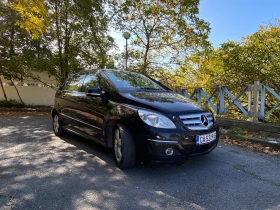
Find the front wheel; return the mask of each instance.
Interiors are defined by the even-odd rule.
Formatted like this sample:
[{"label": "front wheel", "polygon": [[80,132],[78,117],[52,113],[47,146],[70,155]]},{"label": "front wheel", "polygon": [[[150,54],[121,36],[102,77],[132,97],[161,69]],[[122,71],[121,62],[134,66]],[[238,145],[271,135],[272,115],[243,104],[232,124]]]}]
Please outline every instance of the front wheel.
[{"label": "front wheel", "polygon": [[135,143],[129,131],[125,126],[118,124],[115,129],[114,134],[114,155],[115,161],[118,167],[122,169],[134,167],[136,160],[136,152]]},{"label": "front wheel", "polygon": [[58,113],[55,113],[53,116],[53,130],[55,135],[58,136],[62,136],[66,131],[63,129],[60,117],[59,117]]}]

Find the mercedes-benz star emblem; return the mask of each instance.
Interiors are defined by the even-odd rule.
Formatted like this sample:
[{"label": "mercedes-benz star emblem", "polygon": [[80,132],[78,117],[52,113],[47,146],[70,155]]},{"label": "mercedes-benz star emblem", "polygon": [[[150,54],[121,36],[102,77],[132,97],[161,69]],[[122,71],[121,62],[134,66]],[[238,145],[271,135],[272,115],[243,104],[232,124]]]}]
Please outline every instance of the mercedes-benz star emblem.
[{"label": "mercedes-benz star emblem", "polygon": [[207,127],[209,123],[208,119],[206,115],[201,115],[201,122],[203,126]]}]

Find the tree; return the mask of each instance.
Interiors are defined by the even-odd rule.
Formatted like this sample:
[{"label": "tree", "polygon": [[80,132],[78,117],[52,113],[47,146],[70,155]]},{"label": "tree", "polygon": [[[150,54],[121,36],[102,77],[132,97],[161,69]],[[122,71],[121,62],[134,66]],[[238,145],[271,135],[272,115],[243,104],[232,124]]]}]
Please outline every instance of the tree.
[{"label": "tree", "polygon": [[114,47],[114,41],[108,34],[108,19],[106,15],[105,7],[103,1],[99,0],[82,0],[78,1],[50,0],[47,4],[49,11],[50,20],[52,24],[52,27],[50,35],[51,45],[56,46],[56,49],[52,49],[58,71],[55,75],[61,83],[67,78],[69,74],[76,72],[86,67],[95,65],[101,68],[105,68],[109,55],[109,50]]},{"label": "tree", "polygon": [[48,23],[48,14],[46,6],[43,0],[17,0],[9,2],[8,3],[11,8],[19,14],[19,18],[16,22],[17,25],[24,29],[31,34],[32,34],[32,38],[36,39],[43,34],[46,30]]},{"label": "tree", "polygon": [[[12,80],[16,78],[21,78],[21,76],[25,70],[22,66],[24,66],[24,53],[26,49],[26,43],[28,40],[28,35],[20,28],[16,24],[16,13],[6,4],[0,1],[0,15],[1,13],[0,30],[0,76],[4,76],[7,79],[11,81],[16,90],[20,100],[23,103],[18,91]],[[2,85],[2,80],[1,85],[6,101],[7,99],[6,94]]]},{"label": "tree", "polygon": [[5,26],[3,29],[3,38],[4,40],[6,31],[18,31],[15,34],[21,37],[21,40],[16,40],[17,37],[12,38],[9,34],[9,41],[2,45],[3,52],[7,52],[10,45],[12,45],[13,57],[11,61],[11,53],[6,54],[10,56],[3,57],[2,63],[5,63],[6,74],[21,74],[22,77],[27,76],[40,80],[40,78],[34,76],[31,71],[46,71],[51,75],[55,76],[58,82],[62,84],[69,75],[87,67],[96,66],[103,68],[108,64],[112,65],[112,60],[108,52],[114,48],[114,40],[108,34],[108,23],[109,21],[104,1],[98,0],[82,0],[78,1],[66,0],[30,0],[24,1],[20,0],[16,0],[12,2],[1,2],[3,8],[10,11],[2,15],[5,17],[1,21]]},{"label": "tree", "polygon": [[75,12],[80,21],[82,26],[87,29],[87,33],[82,34],[86,40],[86,43],[91,46],[89,54],[95,54],[96,58],[95,62],[98,63],[100,68],[105,68],[106,66],[111,64],[112,57],[109,55],[109,51],[115,48],[114,39],[109,35],[109,24],[111,20],[108,13],[110,9],[109,4],[104,1],[100,0],[82,0],[76,2],[77,6]]},{"label": "tree", "polygon": [[132,35],[132,50],[130,47],[130,57],[133,56],[130,60],[130,68],[145,74],[147,74],[160,69],[174,69],[175,66],[181,64],[181,58],[185,56],[191,50],[192,50],[209,45],[206,40],[210,29],[208,23],[203,20],[198,18],[198,11],[199,0],[171,0],[167,1],[157,0],[144,0],[136,1],[126,0],[115,5],[116,14],[114,23],[117,29],[123,31],[129,31]]},{"label": "tree", "polygon": [[[280,22],[278,21],[276,25],[269,25],[261,26],[257,32],[242,39],[242,41],[238,42],[229,41],[224,43],[217,49],[209,48],[202,52],[197,52],[186,57],[185,61],[185,65],[176,71],[179,74],[188,75],[191,79],[186,80],[187,85],[182,84],[190,88],[197,87],[202,87],[206,90],[210,90],[220,85],[225,86],[236,96],[247,84],[252,84],[257,80],[269,86],[279,93],[280,91],[280,44]],[[271,109],[275,105],[276,101],[272,96],[268,95],[266,99],[266,103],[267,109]],[[280,111],[273,112],[273,114],[275,119],[280,119]],[[174,77],[173,81],[178,83]]]}]

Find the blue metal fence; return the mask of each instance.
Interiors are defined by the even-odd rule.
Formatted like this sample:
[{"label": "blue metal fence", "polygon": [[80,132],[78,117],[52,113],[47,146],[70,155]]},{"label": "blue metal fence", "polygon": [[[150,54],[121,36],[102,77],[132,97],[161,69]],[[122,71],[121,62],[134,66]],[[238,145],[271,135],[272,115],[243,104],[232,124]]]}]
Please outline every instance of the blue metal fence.
[{"label": "blue metal fence", "polygon": [[[248,85],[242,90],[240,92],[236,97],[229,91],[227,87],[220,86],[216,88],[208,95],[202,88],[195,88],[193,92],[190,95],[186,90],[180,89],[177,92],[191,99],[195,100],[199,103],[203,103],[205,105],[209,104],[215,113],[223,115],[227,113],[234,105],[247,117],[252,117],[253,122],[257,122],[259,118],[263,119],[277,110],[280,106],[280,95],[276,93],[273,89],[268,86],[264,84],[260,84],[258,80],[252,85]],[[266,93],[271,93],[275,98],[276,104],[271,109],[266,108]],[[242,105],[240,101],[241,97],[246,98],[246,106]],[[229,100],[225,100],[226,97]]]},{"label": "blue metal fence", "polygon": [[[261,97],[260,114],[260,118],[264,118],[271,114],[272,113],[276,110],[278,109],[276,108],[280,108],[280,95],[278,94],[272,89],[268,86],[264,84],[262,84],[261,87]],[[269,92],[277,99],[278,103],[269,110],[268,110],[266,114],[265,111],[266,93],[268,92]]]}]

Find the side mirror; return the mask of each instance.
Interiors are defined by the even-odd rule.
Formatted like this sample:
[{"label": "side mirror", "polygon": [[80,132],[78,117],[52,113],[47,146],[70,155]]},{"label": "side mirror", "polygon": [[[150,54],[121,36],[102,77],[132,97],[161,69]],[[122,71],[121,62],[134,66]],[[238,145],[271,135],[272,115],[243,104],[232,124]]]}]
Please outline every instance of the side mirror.
[{"label": "side mirror", "polygon": [[90,97],[104,97],[105,96],[105,92],[103,91],[99,88],[90,88],[88,91],[88,93],[86,95]]}]

